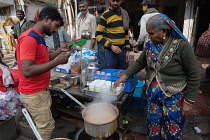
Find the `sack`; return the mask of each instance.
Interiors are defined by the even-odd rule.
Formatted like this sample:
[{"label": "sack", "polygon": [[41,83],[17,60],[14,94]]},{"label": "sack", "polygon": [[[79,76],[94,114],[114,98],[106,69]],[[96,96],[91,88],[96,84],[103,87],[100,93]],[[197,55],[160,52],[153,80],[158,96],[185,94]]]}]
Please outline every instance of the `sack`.
[{"label": "sack", "polygon": [[71,70],[71,74],[80,74],[81,72],[81,65],[72,65],[70,66]]}]

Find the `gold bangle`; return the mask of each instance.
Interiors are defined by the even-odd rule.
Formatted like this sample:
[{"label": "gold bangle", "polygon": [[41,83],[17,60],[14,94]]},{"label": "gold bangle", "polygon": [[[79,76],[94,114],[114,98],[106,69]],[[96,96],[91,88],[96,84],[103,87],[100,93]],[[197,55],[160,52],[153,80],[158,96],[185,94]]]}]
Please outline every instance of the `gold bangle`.
[{"label": "gold bangle", "polygon": [[193,103],[186,101],[185,97],[184,100],[184,102],[189,105],[193,105]]}]

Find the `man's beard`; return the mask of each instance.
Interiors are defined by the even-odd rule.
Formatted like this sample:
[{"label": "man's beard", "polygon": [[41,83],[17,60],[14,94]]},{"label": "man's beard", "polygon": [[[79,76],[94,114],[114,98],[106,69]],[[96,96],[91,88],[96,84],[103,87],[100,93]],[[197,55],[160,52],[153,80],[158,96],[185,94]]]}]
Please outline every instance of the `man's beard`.
[{"label": "man's beard", "polygon": [[47,24],[49,25],[44,26],[43,31],[45,32],[43,33],[47,35],[50,36],[56,32],[52,32],[51,33],[50,28],[51,23]]},{"label": "man's beard", "polygon": [[86,11],[81,11],[82,14],[86,14],[88,12]]},{"label": "man's beard", "polygon": [[112,9],[114,10],[118,10],[119,8],[119,6],[117,5],[112,5]]}]

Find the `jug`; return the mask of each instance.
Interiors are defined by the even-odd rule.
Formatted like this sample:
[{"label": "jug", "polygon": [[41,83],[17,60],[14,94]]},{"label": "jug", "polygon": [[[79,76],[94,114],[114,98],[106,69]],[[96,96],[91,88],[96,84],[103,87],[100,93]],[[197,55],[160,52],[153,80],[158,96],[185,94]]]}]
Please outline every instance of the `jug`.
[{"label": "jug", "polygon": [[87,73],[86,72],[87,76],[87,81],[93,81],[94,80],[94,76],[96,72],[99,68],[99,64],[96,62],[90,62],[88,66],[86,71]]}]

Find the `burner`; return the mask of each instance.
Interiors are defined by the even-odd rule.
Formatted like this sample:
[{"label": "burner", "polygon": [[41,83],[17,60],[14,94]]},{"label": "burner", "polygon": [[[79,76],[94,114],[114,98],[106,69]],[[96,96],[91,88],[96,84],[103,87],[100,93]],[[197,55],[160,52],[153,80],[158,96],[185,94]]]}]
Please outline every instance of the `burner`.
[{"label": "burner", "polygon": [[75,140],[120,140],[121,137],[122,139],[122,134],[117,130],[115,133],[110,136],[109,137],[100,139],[94,138],[88,135],[85,131],[84,127],[83,127],[76,133],[75,138]]}]

